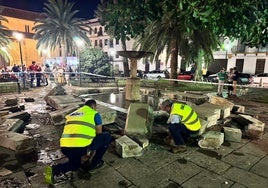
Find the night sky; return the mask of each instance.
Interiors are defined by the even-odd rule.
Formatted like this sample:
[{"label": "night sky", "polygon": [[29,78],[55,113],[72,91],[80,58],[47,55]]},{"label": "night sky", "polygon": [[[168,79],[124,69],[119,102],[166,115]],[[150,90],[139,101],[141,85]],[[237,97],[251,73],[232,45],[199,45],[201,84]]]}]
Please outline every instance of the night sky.
[{"label": "night sky", "polygon": [[[46,0],[0,0],[0,5],[7,6],[20,9],[32,11],[37,12],[42,12],[43,8],[43,4],[48,1]],[[74,9],[81,11],[77,14],[77,17],[84,18],[93,18],[94,16],[94,9],[95,11],[97,7],[100,2],[100,0],[67,0],[70,2],[75,2]]]}]

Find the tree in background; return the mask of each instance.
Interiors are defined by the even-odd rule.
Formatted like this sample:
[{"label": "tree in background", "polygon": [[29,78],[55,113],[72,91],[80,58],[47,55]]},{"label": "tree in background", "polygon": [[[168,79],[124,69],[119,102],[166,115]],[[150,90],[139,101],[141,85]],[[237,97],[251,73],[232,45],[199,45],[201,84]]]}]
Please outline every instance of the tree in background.
[{"label": "tree in background", "polygon": [[[9,35],[9,31],[7,27],[3,26],[3,24],[0,24],[0,56],[5,60],[3,61],[7,61],[11,59],[11,57],[8,51],[8,46],[11,41]],[[2,16],[1,15],[2,9],[0,9],[0,23],[7,22],[7,19]]]},{"label": "tree in background", "polygon": [[66,0],[48,0],[48,2],[44,4],[44,11],[42,14],[42,18],[36,20],[36,25],[32,28],[35,30],[34,39],[38,40],[37,44],[37,48],[40,52],[45,49],[47,50],[54,51],[56,48],[61,50],[59,54],[63,57],[63,62],[66,63],[66,55],[74,53],[77,47],[75,39],[76,38],[82,39],[85,46],[90,46],[90,40],[85,33],[88,33],[90,29],[89,24],[81,19],[74,16],[80,11],[76,10],[73,10],[74,3],[70,3]]},{"label": "tree in background", "polygon": [[108,76],[111,76],[112,71],[112,67],[110,62],[109,59],[108,55],[103,52],[102,49],[98,48],[87,48],[80,53],[80,57],[81,67],[82,72],[86,72],[96,74]]},{"label": "tree in background", "polygon": [[[120,32],[114,32],[114,37],[123,38],[119,33],[128,34],[127,37],[134,37],[139,36],[139,42],[141,50],[151,51],[155,52],[155,60],[164,49],[167,51],[167,60],[170,56],[171,72],[171,78],[177,79],[178,55],[180,55],[185,62],[193,62],[201,59],[205,59],[207,65],[212,62],[213,56],[213,50],[220,45],[219,39],[227,37],[239,39],[246,44],[250,46],[257,46],[267,42],[267,0],[254,0],[254,4],[249,0],[239,0],[235,1],[219,0],[146,0],[135,0],[127,3],[121,0],[115,1],[106,1],[106,6],[102,7],[109,17],[102,16],[103,22],[108,29],[114,26],[116,30]],[[201,65],[196,68],[201,69]],[[143,19],[140,18],[141,14]],[[204,58],[201,58],[202,54]]]}]

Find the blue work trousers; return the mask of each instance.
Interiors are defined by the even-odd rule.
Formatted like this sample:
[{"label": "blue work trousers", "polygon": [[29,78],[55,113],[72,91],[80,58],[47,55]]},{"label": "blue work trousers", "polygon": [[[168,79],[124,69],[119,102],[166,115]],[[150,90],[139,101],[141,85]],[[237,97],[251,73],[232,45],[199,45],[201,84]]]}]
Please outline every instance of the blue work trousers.
[{"label": "blue work trousers", "polygon": [[92,166],[97,165],[100,161],[101,163],[102,158],[106,151],[111,141],[111,136],[108,132],[104,132],[96,135],[91,144],[91,145],[84,147],[62,147],[61,150],[64,155],[68,158],[68,161],[64,163],[52,166],[54,175],[58,175],[62,173],[65,173],[70,171],[74,171],[78,170],[81,166],[81,157],[87,154],[88,149],[93,151],[95,149],[96,153],[92,160]]},{"label": "blue work trousers", "polygon": [[191,134],[197,133],[195,132],[197,131],[192,131],[188,130],[184,124],[180,123],[176,123],[174,124],[169,124],[169,131],[174,141],[177,146],[181,145],[185,145],[185,144],[189,138]]}]

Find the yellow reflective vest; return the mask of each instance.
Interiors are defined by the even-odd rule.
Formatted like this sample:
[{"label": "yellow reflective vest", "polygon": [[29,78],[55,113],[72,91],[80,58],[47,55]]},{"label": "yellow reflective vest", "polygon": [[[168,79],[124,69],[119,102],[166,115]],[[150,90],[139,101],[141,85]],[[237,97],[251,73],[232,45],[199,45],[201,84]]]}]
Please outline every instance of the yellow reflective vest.
[{"label": "yellow reflective vest", "polygon": [[171,115],[175,115],[175,114],[180,116],[181,118],[181,123],[185,125],[187,129],[191,130],[192,131],[198,131],[201,127],[201,125],[198,117],[196,113],[189,105],[180,103],[174,103],[171,110]]},{"label": "yellow reflective vest", "polygon": [[98,112],[93,109],[86,105],[85,105],[72,113],[66,116],[65,115],[66,121],[66,123],[64,127],[63,133],[60,140],[60,146],[63,147],[84,147],[90,145],[93,139],[96,135],[95,123],[94,119],[95,115]]}]

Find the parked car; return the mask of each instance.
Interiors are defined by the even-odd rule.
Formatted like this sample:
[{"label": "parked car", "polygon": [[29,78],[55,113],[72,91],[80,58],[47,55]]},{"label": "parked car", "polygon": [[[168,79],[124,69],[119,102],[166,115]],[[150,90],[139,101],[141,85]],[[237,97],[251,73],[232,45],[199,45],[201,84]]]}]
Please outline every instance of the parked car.
[{"label": "parked car", "polygon": [[[247,73],[239,73],[239,76],[237,82],[240,85],[251,84],[253,81],[253,76],[251,74]],[[218,82],[218,78],[217,73],[216,74],[212,74],[207,77],[208,82],[212,82],[216,83]]]},{"label": "parked car", "polygon": [[169,78],[169,72],[166,70],[154,70],[152,71],[151,71],[147,73],[144,74],[144,79],[158,79]]},{"label": "parked car", "polygon": [[264,83],[268,84],[268,73],[262,73],[255,75],[253,78],[253,83],[258,83],[259,84],[262,79],[262,83]]},{"label": "parked car", "polygon": [[193,80],[194,76],[191,71],[185,71],[180,73],[179,72],[177,79],[182,80]]}]

